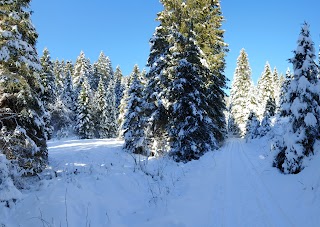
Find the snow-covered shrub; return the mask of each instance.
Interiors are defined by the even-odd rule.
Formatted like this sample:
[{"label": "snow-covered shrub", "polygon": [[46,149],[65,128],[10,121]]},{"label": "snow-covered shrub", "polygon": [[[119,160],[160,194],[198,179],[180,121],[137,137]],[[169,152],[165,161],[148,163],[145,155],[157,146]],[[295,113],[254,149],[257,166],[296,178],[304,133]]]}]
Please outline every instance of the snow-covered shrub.
[{"label": "snow-covered shrub", "polygon": [[0,152],[0,205],[3,204],[8,207],[10,207],[12,202],[14,202],[21,197],[21,193],[16,187],[13,182],[11,176],[10,178],[10,173],[9,168],[10,162],[7,160],[5,155]]}]

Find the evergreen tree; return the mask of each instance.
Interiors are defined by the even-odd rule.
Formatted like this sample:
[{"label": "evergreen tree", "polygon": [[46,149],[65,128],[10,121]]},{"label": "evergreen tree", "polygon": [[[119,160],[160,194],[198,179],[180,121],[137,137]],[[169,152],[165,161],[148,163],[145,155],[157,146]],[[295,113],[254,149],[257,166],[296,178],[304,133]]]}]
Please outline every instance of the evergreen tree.
[{"label": "evergreen tree", "polygon": [[250,108],[248,108],[252,100],[250,99],[251,97],[250,89],[252,88],[251,73],[251,68],[250,68],[247,54],[244,49],[242,49],[239,56],[237,60],[237,66],[235,70],[233,82],[231,87],[230,96],[230,105],[229,103],[230,118],[232,121],[228,123],[229,131],[236,129],[241,130],[237,132],[236,131],[232,131],[233,134],[237,134],[240,136],[244,136],[246,129],[246,122],[250,113]]},{"label": "evergreen tree", "polygon": [[42,103],[43,102],[46,113],[43,118],[45,123],[45,132],[48,139],[50,139],[52,135],[53,131],[53,126],[52,128],[51,124],[50,105],[52,105],[56,97],[56,93],[55,78],[53,72],[53,64],[51,60],[50,54],[47,48],[45,48],[43,52],[43,55],[40,59],[40,64],[41,62],[42,69],[40,73],[40,77],[44,88],[43,93],[41,96]]},{"label": "evergreen tree", "polygon": [[100,79],[97,90],[95,94],[94,101],[95,108],[94,113],[94,120],[96,132],[96,137],[99,138],[109,138],[109,132],[108,134],[109,129],[108,124],[108,117],[106,97],[107,96],[106,91],[104,86],[104,82],[102,77],[100,77]]},{"label": "evergreen tree", "polygon": [[78,106],[76,119],[76,123],[75,130],[80,139],[89,139],[94,138],[94,124],[93,120],[92,101],[90,85],[88,83],[87,78],[84,78],[84,80],[82,84],[82,86],[78,99]]},{"label": "evergreen tree", "polygon": [[58,60],[56,60],[53,65],[53,73],[55,78],[56,96],[57,97],[61,95],[64,85],[64,77],[65,77],[63,69],[63,62],[61,62]]},{"label": "evergreen tree", "polygon": [[59,139],[68,137],[72,131],[73,115],[74,115],[72,111],[67,107],[65,102],[66,101],[62,100],[62,97],[58,97],[53,105],[50,107],[51,111],[51,123],[53,127],[53,137],[55,137]]},{"label": "evergreen tree", "polygon": [[108,138],[115,138],[117,134],[118,128],[116,114],[117,116],[117,112],[115,104],[115,85],[113,79],[109,81],[109,83],[106,94],[106,104],[107,110],[106,108],[107,116],[107,124],[108,132],[107,134]]},{"label": "evergreen tree", "polygon": [[48,109],[48,105],[53,103],[56,97],[56,93],[55,95],[56,90],[55,79],[53,71],[53,63],[52,63],[49,51],[46,47],[43,51],[43,54],[40,60],[42,68],[40,76],[42,81],[42,84],[44,88],[44,91],[41,97],[44,103],[45,108]]},{"label": "evergreen tree", "polygon": [[281,83],[278,71],[276,67],[275,67],[273,71],[273,79],[275,80],[274,83],[274,91],[275,107],[275,111],[273,112],[277,113],[279,108],[280,97]]},{"label": "evergreen tree", "polygon": [[[122,72],[120,68],[120,66],[117,66],[114,74],[115,84],[115,94],[116,98],[115,103],[116,108],[119,109],[120,103],[123,95],[124,89],[124,85],[123,87],[122,80],[123,76]],[[117,112],[119,112],[118,110]]]},{"label": "evergreen tree", "polygon": [[269,112],[267,112],[265,113],[260,125],[259,130],[259,136],[262,137],[266,135],[267,135],[267,134],[271,129],[271,122]]},{"label": "evergreen tree", "polygon": [[122,80],[122,84],[124,88],[123,96],[120,102],[119,110],[119,114],[117,119],[118,129],[118,137],[123,138],[123,132],[122,127],[123,129],[124,118],[126,113],[126,109],[128,100],[128,92],[131,84],[131,80],[130,77],[132,76],[127,76],[129,77],[123,77]]},{"label": "evergreen tree", "polygon": [[149,154],[147,147],[146,139],[144,129],[144,114],[142,111],[144,108],[145,102],[144,104],[143,93],[144,87],[141,81],[140,73],[139,69],[137,65],[135,65],[133,71],[131,75],[132,79],[132,82],[128,91],[128,97],[123,126],[122,127],[123,134],[125,142],[124,143],[124,150],[131,153],[146,155],[150,155]]},{"label": "evergreen tree", "polygon": [[[210,73],[204,74],[205,94],[206,102],[210,108],[206,110],[208,115],[211,120],[214,127],[212,127],[214,137],[217,142],[224,140],[225,130],[225,119],[223,111],[225,110],[225,94],[223,90],[226,85],[226,79],[223,73],[225,65],[224,57],[226,51],[226,45],[223,41],[223,32],[220,28],[222,19],[219,1],[199,1],[199,4],[193,1],[173,0],[162,0],[165,9],[157,15],[160,22],[151,40],[151,49],[148,61],[148,65],[150,69],[147,75],[146,95],[148,104],[145,110],[147,118],[147,124],[146,133],[148,137],[149,146],[155,154],[170,151],[168,131],[168,126],[171,122],[169,109],[171,104],[170,99],[171,90],[177,78],[172,77],[173,73],[169,71],[169,68],[173,68],[178,66],[179,60],[172,61],[180,52],[173,53],[179,33],[183,37],[189,37],[191,31],[196,46],[198,46],[203,54],[201,58],[201,63],[210,70]],[[201,29],[201,26],[206,27],[206,29]],[[178,51],[185,51],[183,49]]]},{"label": "evergreen tree", "polygon": [[289,88],[290,84],[293,79],[293,75],[291,73],[289,67],[286,72],[286,76],[284,81],[283,81],[280,92],[280,102],[279,106],[280,116],[284,117],[285,116],[289,116],[291,112],[290,109],[290,99]]},{"label": "evergreen tree", "polygon": [[39,74],[41,69],[41,66],[35,46],[38,35],[30,20],[31,14],[29,7],[30,0],[3,0],[0,5],[1,17],[0,30],[1,34],[0,47],[0,124],[1,128],[0,145],[8,160],[24,169],[22,173],[25,175],[34,174],[41,171],[46,166],[48,154],[47,151],[43,117],[45,110],[39,97],[43,90]]},{"label": "evergreen tree", "polygon": [[254,84],[252,80],[251,83],[249,91],[249,97],[248,108],[250,111],[251,112],[257,113],[258,109],[258,104],[259,106],[258,99],[258,92],[257,88]]},{"label": "evergreen tree", "polygon": [[102,52],[101,52],[97,61],[93,66],[93,70],[94,72],[93,77],[90,82],[90,86],[91,85],[93,90],[96,90],[99,82],[100,78],[102,78],[105,87],[107,88],[111,79],[113,78],[113,71],[110,59]]},{"label": "evergreen tree", "polygon": [[90,74],[90,68],[91,68],[89,59],[86,58],[84,52],[82,51],[81,50],[80,54],[77,59],[74,68],[73,79],[73,83],[75,98],[78,99],[78,96],[83,86],[81,85],[83,84],[85,79],[88,80],[89,80]]},{"label": "evergreen tree", "polygon": [[208,113],[215,126],[214,133],[216,140],[221,142],[224,138],[226,133],[226,125],[224,113],[226,108],[224,100],[226,96],[224,89],[227,88],[226,83],[227,79],[224,74],[226,53],[228,52],[227,45],[224,41],[224,31],[221,27],[224,20],[221,9],[220,2],[219,0],[187,0],[187,12],[185,15],[186,26],[181,26],[187,28],[186,32],[192,29],[195,33],[195,39],[197,44],[200,48],[204,55],[207,65],[212,72],[206,76],[206,84],[207,88],[206,93],[207,101],[212,108]]},{"label": "evergreen tree", "polygon": [[259,130],[260,122],[257,117],[255,113],[254,112],[250,112],[248,119],[246,123],[246,132],[245,136],[246,140],[251,139],[257,138],[259,135]]},{"label": "evergreen tree", "polygon": [[64,74],[65,76],[61,93],[56,99],[54,104],[52,104],[51,108],[51,121],[54,128],[53,136],[60,138],[64,138],[70,135],[72,131],[74,120],[75,122],[75,106],[76,108],[75,102],[77,101],[74,96],[73,86],[72,81],[72,66],[71,62],[67,62],[64,68]]},{"label": "evergreen tree", "polygon": [[[275,97],[275,85],[277,80],[278,79],[274,78],[274,74],[273,74],[269,63],[267,62],[265,66],[264,71],[259,79],[257,88],[259,93],[258,94],[258,102],[259,104],[257,112],[258,119],[262,120],[263,117],[265,112],[268,111],[270,115],[270,116],[274,116],[276,108]],[[267,102],[268,104],[268,109],[266,109],[267,107]]]},{"label": "evergreen tree", "polygon": [[278,154],[276,157],[274,165],[280,169],[283,173],[299,173],[304,167],[303,162],[304,158],[313,154],[314,154],[314,145],[316,140],[319,136],[319,128],[318,124],[320,119],[319,114],[320,107],[319,106],[319,91],[317,90],[319,86],[319,80],[317,77],[317,67],[315,63],[315,53],[314,44],[310,36],[309,25],[304,22],[298,41],[298,46],[294,53],[294,57],[290,61],[293,65],[294,75],[289,85],[288,95],[289,99],[290,111],[289,118],[290,116],[289,126],[288,130],[280,141],[276,142]]},{"label": "evergreen tree", "polygon": [[209,68],[204,64],[205,60],[198,46],[196,45],[193,34],[190,32],[189,37],[185,37],[179,33],[174,34],[176,40],[175,45],[172,50],[173,53],[180,53],[172,55],[172,67],[168,68],[169,76],[173,78],[172,86],[169,90],[169,100],[168,109],[170,121],[167,126],[169,146],[170,146],[170,154],[174,156],[175,160],[184,162],[197,159],[209,150],[214,149],[218,147],[218,142],[214,134],[215,130],[215,126],[208,114],[211,108],[206,101],[206,91],[205,87],[206,77],[211,73]]}]

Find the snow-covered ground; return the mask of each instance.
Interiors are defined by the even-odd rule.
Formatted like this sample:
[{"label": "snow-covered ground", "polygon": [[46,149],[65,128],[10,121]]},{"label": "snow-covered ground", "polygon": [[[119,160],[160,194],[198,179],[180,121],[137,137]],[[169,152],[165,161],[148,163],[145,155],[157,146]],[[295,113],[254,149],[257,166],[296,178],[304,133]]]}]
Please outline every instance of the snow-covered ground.
[{"label": "snow-covered ground", "polygon": [[298,175],[284,175],[279,173],[277,169],[272,167],[273,154],[269,152],[269,142],[265,139],[254,140],[247,144],[244,140],[230,138],[219,151],[209,152],[199,160],[190,162],[186,164],[176,163],[167,158],[146,160],[138,156],[132,156],[122,151],[122,141],[113,139],[105,140],[78,140],[48,141],[50,167],[41,175],[42,181],[35,181],[28,190],[23,191],[23,197],[12,209],[0,207],[0,225],[11,226],[67,226],[71,227],[86,226],[170,226],[174,227],[193,226],[320,226],[320,157],[319,153],[309,162],[309,166]]}]

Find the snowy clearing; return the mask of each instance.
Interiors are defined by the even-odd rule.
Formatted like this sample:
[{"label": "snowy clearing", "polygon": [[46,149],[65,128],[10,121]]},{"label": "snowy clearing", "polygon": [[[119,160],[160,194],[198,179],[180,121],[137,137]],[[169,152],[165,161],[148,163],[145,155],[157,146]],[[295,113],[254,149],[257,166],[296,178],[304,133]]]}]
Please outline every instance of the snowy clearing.
[{"label": "snowy clearing", "polygon": [[122,151],[123,141],[113,139],[99,140],[78,140],[48,141],[50,167],[41,176],[43,180],[35,182],[30,189],[23,191],[23,198],[11,209],[0,207],[0,225],[11,226],[134,226],[277,226],[319,226],[320,220],[320,173],[318,169],[320,157],[318,153],[309,163],[309,166],[298,175],[283,175],[275,168],[270,167],[274,156],[269,151],[269,142],[265,139],[258,139],[246,144],[244,140],[230,138],[219,151],[206,153],[199,161],[192,161],[186,164],[176,163],[166,158],[145,160],[141,158],[139,166],[135,165],[134,157]]}]

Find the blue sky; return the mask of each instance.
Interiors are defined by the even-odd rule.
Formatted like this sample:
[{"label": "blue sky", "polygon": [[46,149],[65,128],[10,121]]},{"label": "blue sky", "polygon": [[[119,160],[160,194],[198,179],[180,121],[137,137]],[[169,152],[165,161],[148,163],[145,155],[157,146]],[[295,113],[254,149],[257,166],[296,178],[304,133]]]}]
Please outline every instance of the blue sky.
[{"label": "blue sky", "polygon": [[[39,34],[37,47],[40,56],[44,47],[48,48],[53,59],[62,59],[74,61],[82,49],[91,62],[96,61],[101,50],[110,58],[114,68],[119,64],[125,76],[131,73],[134,64],[138,64],[140,68],[144,68],[149,54],[149,40],[158,24],[155,20],[157,13],[163,8],[158,0],[137,0],[133,1],[125,0],[94,0],[90,1],[68,0],[33,0],[31,6],[33,13],[32,20]],[[310,25],[312,37],[318,51],[320,36],[320,0],[271,0],[267,1],[247,0],[221,0],[223,14],[226,20],[222,27],[226,30],[225,40],[229,45],[230,51],[226,59],[227,65],[225,72],[227,77],[232,80],[237,58],[241,48],[245,48],[248,54],[250,65],[252,69],[252,76],[255,83],[263,71],[266,60],[270,63],[272,68],[277,67],[278,71],[284,73],[290,64],[286,60],[292,56],[292,51],[297,47],[296,42],[303,22],[307,21]]]}]

